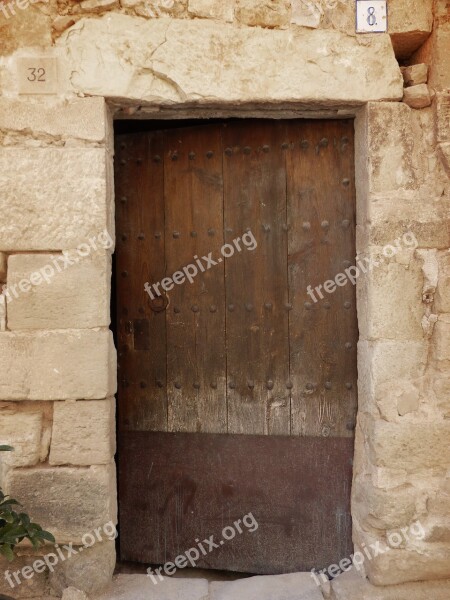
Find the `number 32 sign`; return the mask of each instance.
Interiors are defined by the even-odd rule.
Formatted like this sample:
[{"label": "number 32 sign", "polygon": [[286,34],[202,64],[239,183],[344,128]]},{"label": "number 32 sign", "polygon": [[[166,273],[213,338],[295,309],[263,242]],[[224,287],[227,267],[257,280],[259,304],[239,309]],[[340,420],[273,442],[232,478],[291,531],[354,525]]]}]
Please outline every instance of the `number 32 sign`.
[{"label": "number 32 sign", "polygon": [[19,94],[28,94],[32,95],[41,94],[55,94],[58,90],[58,67],[56,57],[43,56],[35,55],[37,56],[21,57],[17,57],[17,71]]},{"label": "number 32 sign", "polygon": [[387,0],[356,0],[356,33],[366,33],[387,32]]}]

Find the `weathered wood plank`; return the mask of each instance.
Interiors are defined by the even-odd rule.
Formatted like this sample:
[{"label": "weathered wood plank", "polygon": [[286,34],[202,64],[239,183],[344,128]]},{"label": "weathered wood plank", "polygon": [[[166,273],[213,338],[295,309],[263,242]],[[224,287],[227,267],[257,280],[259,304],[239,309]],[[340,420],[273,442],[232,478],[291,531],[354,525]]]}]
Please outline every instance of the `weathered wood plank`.
[{"label": "weathered wood plank", "polygon": [[116,298],[117,314],[116,318],[119,374],[118,402],[119,428],[127,430],[167,430],[167,425],[165,317],[164,312],[154,312],[155,305],[144,290],[144,283],[158,281],[164,274],[164,206],[162,152],[162,137],[158,133],[119,135],[116,141],[115,175],[116,179]]},{"label": "weathered wood plank", "polygon": [[290,434],[290,401],[288,385],[289,373],[287,257],[286,206],[286,172],[282,142],[283,125],[275,122],[257,122],[228,124],[224,130],[225,239],[228,244],[248,230],[252,232],[259,246],[251,252],[245,249],[226,260],[228,419],[229,432],[251,434]]},{"label": "weathered wood plank", "polygon": [[356,409],[356,352],[357,332],[355,302],[355,288],[349,283],[329,294],[321,290],[312,297],[307,292],[307,286],[314,288],[335,277],[354,261],[355,245],[354,233],[355,219],[353,156],[353,123],[349,121],[301,122],[297,121],[289,125],[290,149],[287,153],[289,233],[289,276],[290,296],[295,299],[290,317],[290,354],[291,378],[294,385],[292,397],[292,434],[297,435],[338,436],[352,436]]},{"label": "weathered wood plank", "polygon": [[191,265],[192,282],[186,281],[168,292],[169,304],[167,311],[167,359],[169,431],[227,432],[226,387],[224,265],[222,261],[208,268],[208,263],[203,257],[218,259],[223,241],[223,193],[221,135],[221,126],[212,126],[166,131],[164,156],[166,216],[166,275],[170,276],[187,265]]}]

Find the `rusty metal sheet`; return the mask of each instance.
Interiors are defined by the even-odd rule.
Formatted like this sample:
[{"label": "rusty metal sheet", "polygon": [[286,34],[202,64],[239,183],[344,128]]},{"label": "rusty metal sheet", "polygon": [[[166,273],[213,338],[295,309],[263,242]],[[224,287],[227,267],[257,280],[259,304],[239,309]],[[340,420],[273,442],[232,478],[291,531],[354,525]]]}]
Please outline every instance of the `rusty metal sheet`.
[{"label": "rusty metal sheet", "polygon": [[[122,560],[161,564],[172,560],[212,535],[217,546],[199,560],[196,566],[204,568],[217,568],[241,572],[273,574],[308,570],[335,563],[352,552],[350,506],[350,489],[353,440],[348,438],[333,438],[145,432],[122,432],[120,440],[120,551]],[[251,512],[259,526],[254,532],[241,525],[242,533],[227,541],[223,541],[222,530]]]}]

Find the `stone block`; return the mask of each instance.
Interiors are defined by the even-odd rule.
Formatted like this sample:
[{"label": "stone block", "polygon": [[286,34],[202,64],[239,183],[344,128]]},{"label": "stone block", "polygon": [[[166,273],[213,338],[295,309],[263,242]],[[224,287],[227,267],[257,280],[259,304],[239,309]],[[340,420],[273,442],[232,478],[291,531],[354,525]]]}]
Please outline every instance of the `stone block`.
[{"label": "stone block", "polygon": [[46,48],[52,45],[50,17],[45,14],[40,10],[30,4],[25,9],[21,9],[14,2],[5,7],[8,16],[0,14],[0,56],[7,56],[24,47],[37,47]]},{"label": "stone block", "polygon": [[[358,132],[355,156],[358,172],[366,173],[369,164],[369,181],[365,182],[366,176],[357,179],[357,248],[364,252],[369,244],[383,246],[409,231],[415,235],[420,248],[448,249],[450,242],[450,222],[449,218],[450,196],[447,184],[447,177],[442,167],[440,155],[436,150],[434,112],[432,108],[415,111],[403,103],[379,103],[375,108],[371,102],[355,121]],[[391,164],[384,164],[383,147],[387,149]],[[396,140],[397,148],[391,148],[390,136]],[[390,130],[383,129],[385,122],[390,124]]]},{"label": "stone block", "polygon": [[196,17],[203,18],[217,19],[222,21],[233,22],[234,16],[234,0],[189,0],[188,9],[189,14]]},{"label": "stone block", "polygon": [[12,467],[22,467],[35,465],[40,461],[42,426],[43,416],[41,411],[25,411],[18,407],[17,410],[0,407],[0,444],[7,444],[14,448],[13,452],[2,453],[0,457],[0,461],[5,465]]},{"label": "stone block", "polygon": [[6,318],[7,314],[6,307],[6,298],[3,294],[1,295],[0,296],[0,332],[5,332],[6,330]]},{"label": "stone block", "polygon": [[88,400],[57,402],[54,405],[53,429],[49,462],[52,465],[88,465],[109,464],[115,453],[115,398],[104,400],[86,401]]},{"label": "stone block", "polygon": [[73,16],[58,16],[53,20],[52,25],[53,29],[58,33],[61,33],[70,27],[75,24],[76,20],[71,17]]},{"label": "stone block", "polygon": [[[420,587],[416,588],[417,594],[422,593],[418,598],[429,600],[437,598],[447,599],[450,589],[449,571],[450,557],[450,544],[430,544],[422,543],[419,552],[415,549],[393,549],[366,562],[365,566],[369,580],[375,586],[395,586],[409,582],[422,582],[422,590]],[[404,596],[397,595],[398,590],[394,587],[391,596],[386,596],[390,600],[412,600],[414,597],[410,588]],[[439,588],[439,579],[448,579],[441,583]],[[424,595],[427,588],[423,586],[428,586],[428,595]]]},{"label": "stone block", "polygon": [[[412,238],[406,236],[409,245],[402,244],[402,236],[398,236],[397,241],[382,248],[378,247],[370,247],[368,253],[360,259],[361,266],[358,281],[357,290],[359,313],[359,325],[361,338],[372,339],[420,340],[424,338],[421,322],[423,316],[422,291],[423,279],[421,267],[421,261],[414,257],[414,248],[411,244]],[[362,272],[364,267],[367,271],[366,275]],[[397,318],[400,313],[403,319]]]},{"label": "stone block", "polygon": [[433,352],[433,358],[439,363],[444,363],[441,368],[444,372],[448,369],[450,358],[450,314],[441,314],[435,326],[432,340]]},{"label": "stone block", "polygon": [[106,185],[106,151],[101,148],[30,148],[10,147],[0,149],[0,249],[12,251],[57,250],[73,248],[108,229],[111,208]]},{"label": "stone block", "polygon": [[[68,595],[64,590],[68,587],[90,595],[100,592],[111,582],[116,562],[115,541],[103,541],[105,542],[95,544],[91,547],[77,548],[78,554],[72,557],[68,561],[58,563],[54,571],[50,576],[50,585],[53,591],[59,595],[63,592],[63,598]],[[80,594],[77,596],[72,593],[72,598],[78,600],[84,598]]]},{"label": "stone block", "polygon": [[438,197],[431,192],[408,190],[400,190],[396,192],[381,193],[372,195],[366,206],[368,215],[361,224],[361,228],[365,227],[363,234],[371,244],[379,246],[390,244],[398,237],[409,231],[413,232],[420,248],[447,248],[450,243],[450,221],[448,215],[448,209],[449,199],[445,196]]},{"label": "stone block", "polygon": [[403,78],[406,86],[414,86],[419,84],[423,84],[427,83],[428,75],[428,65],[423,63],[418,64],[407,66],[402,69]]},{"label": "stone block", "polygon": [[450,142],[447,142],[443,143],[439,143],[438,146],[439,155],[440,155],[442,163],[446,172],[449,176],[450,178]]},{"label": "stone block", "polygon": [[439,270],[439,264],[437,258],[437,250],[431,249],[424,250],[419,248],[416,252],[417,256],[422,263],[423,281],[422,297],[423,301],[427,306],[433,303],[438,282]]},{"label": "stone block", "polygon": [[228,582],[212,582],[210,586],[210,600],[228,600],[232,598],[235,600],[274,600],[275,598],[286,600],[323,600],[321,589],[312,577],[310,572],[294,573],[281,575],[261,576],[250,577]]},{"label": "stone block", "polygon": [[411,385],[423,376],[427,362],[428,344],[424,341],[399,341],[385,340],[371,341],[359,340],[358,345],[358,361],[359,369],[358,382],[360,411],[379,415],[379,411],[383,406],[387,398],[392,398],[392,410],[396,410],[398,398],[411,391]]},{"label": "stone block", "polygon": [[290,23],[296,25],[306,27],[317,28],[320,26],[323,14],[322,2],[318,2],[314,3],[310,2],[305,2],[302,0],[292,0],[291,16]]},{"label": "stone block", "polygon": [[[169,16],[173,18],[184,18],[188,17],[188,0],[153,0],[150,2],[147,0],[142,0],[133,3],[134,12],[138,15],[147,18],[161,18]],[[130,6],[133,2],[133,0],[121,0],[121,5]]]},{"label": "stone block", "polygon": [[[337,0],[321,0],[320,4],[324,13],[323,25],[327,27],[330,23],[332,27],[349,35],[355,35],[355,5],[351,2],[344,2]],[[311,5],[315,7],[315,3]],[[303,0],[297,0],[301,2]]]},{"label": "stone block", "polygon": [[[8,330],[41,329],[82,329],[108,326],[110,322],[110,296],[111,258],[110,254],[96,252],[88,243],[88,248],[92,253],[88,256],[80,256],[77,252],[67,253],[73,264],[65,266],[64,256],[45,254],[19,254],[9,256],[8,287]],[[28,282],[29,291],[21,293],[20,285],[24,280]],[[42,273],[49,275],[53,271],[53,275],[43,278]],[[18,296],[13,293],[13,287]]]},{"label": "stone block", "polygon": [[436,106],[435,110],[437,130],[437,141],[443,143],[450,142],[450,93],[436,93]]},{"label": "stone block", "polygon": [[450,313],[450,252],[446,251],[438,253],[438,284],[434,301],[434,310],[439,313]]},{"label": "stone block", "polygon": [[431,99],[428,87],[426,84],[420,84],[418,85],[414,85],[410,87],[405,88],[404,93],[403,102],[413,109],[421,109],[427,107],[431,105]]},{"label": "stone block", "polygon": [[410,56],[424,43],[431,33],[433,24],[433,0],[415,0],[413,8],[409,1],[401,0],[390,0],[389,5],[389,29],[395,53],[398,59],[404,59]]},{"label": "stone block", "polygon": [[107,330],[67,330],[51,332],[39,331],[34,333],[14,332],[0,333],[0,362],[2,366],[0,373],[0,398],[7,400],[35,400],[100,399],[114,395],[116,388],[116,356],[111,332]]},{"label": "stone block", "polygon": [[405,485],[395,488],[387,490],[374,487],[367,479],[354,482],[352,497],[352,514],[357,517],[359,522],[369,527],[380,530],[395,529],[407,526],[414,521],[416,513],[416,494],[414,488],[410,485]]},{"label": "stone block", "polygon": [[8,472],[5,484],[5,489],[7,493],[20,499],[25,511],[37,522],[55,536],[57,542],[61,544],[67,543],[82,544],[84,535],[89,533],[111,521],[117,523],[115,465],[111,464],[107,466],[94,466],[87,468],[59,467],[45,467],[14,469]]},{"label": "stone block", "polygon": [[378,468],[372,467],[370,469],[370,476],[374,486],[380,489],[390,490],[396,488],[400,488],[407,483],[408,476],[407,472],[403,469]]},{"label": "stone block", "polygon": [[446,469],[450,463],[450,448],[448,442],[450,435],[450,424],[446,419],[441,422],[417,423],[390,423],[380,420],[372,420],[367,427],[369,453],[371,462],[376,466],[397,469],[403,469],[410,473],[416,473],[437,467]]},{"label": "stone block", "polygon": [[100,13],[108,10],[112,10],[120,7],[119,0],[83,0],[80,4],[81,10],[85,12]]},{"label": "stone block", "polygon": [[7,256],[4,252],[0,252],[0,283],[5,282],[6,282],[7,272]]},{"label": "stone block", "polygon": [[393,586],[391,585],[379,587],[371,584],[367,579],[362,577],[353,567],[352,569],[340,575],[331,582],[332,592],[331,599],[334,600],[439,600],[448,600],[450,597],[450,581],[427,581],[415,583],[408,583]]},{"label": "stone block", "polygon": [[107,124],[105,100],[101,98],[77,98],[63,103],[48,100],[32,103],[25,101],[0,97],[0,130],[20,132],[25,135],[42,136],[50,136],[65,139],[71,138],[93,142],[104,142]]},{"label": "stone block", "polygon": [[420,391],[423,385],[421,377],[411,381],[404,379],[379,384],[375,391],[376,408],[383,419],[394,422],[401,422],[400,417],[420,410],[421,402]]},{"label": "stone block", "polygon": [[[429,73],[428,84],[438,91],[448,90],[450,87],[450,56],[448,49],[450,46],[450,25],[448,14],[436,15],[435,25],[431,34],[426,41],[414,54],[411,58],[412,62],[418,63],[421,62],[429,64]],[[445,6],[445,1],[440,0],[434,4],[438,11],[440,6],[448,13],[448,7]]]},{"label": "stone block", "polygon": [[[441,543],[450,544],[450,525],[447,521],[447,523],[440,525],[433,525],[427,534],[426,541],[434,543]],[[450,503],[447,504],[450,506]]]},{"label": "stone block", "polygon": [[427,508],[429,512],[433,517],[437,516],[442,518],[447,519],[450,512],[450,478],[442,480],[435,494],[431,495],[427,503]]},{"label": "stone block", "polygon": [[[358,104],[371,100],[400,100],[403,94],[403,78],[394,56],[388,34],[382,34],[365,39],[364,45],[357,38],[332,30],[308,30],[297,28],[287,31],[242,26],[238,28],[218,21],[197,19],[160,19],[140,20],[121,14],[110,13],[106,18],[81,20],[57,41],[57,46],[71,55],[71,91],[165,105],[193,102],[197,105],[231,104],[233,108],[253,102],[278,105],[282,102],[306,103],[336,108],[341,102]],[[149,70],[147,57],[151,54],[153,67]],[[234,49],[233,60],[228,60],[230,48]]]},{"label": "stone block", "polygon": [[74,587],[67,587],[63,592],[62,596],[62,600],[89,600],[87,595],[82,591]]},{"label": "stone block", "polygon": [[368,151],[370,187],[369,191],[373,193],[384,193],[401,189],[413,189],[417,187],[415,171],[415,165],[413,161],[414,136],[411,117],[411,109],[403,103],[389,103],[370,103],[368,109]]},{"label": "stone block", "polygon": [[419,390],[413,387],[413,389],[406,391],[402,394],[400,396],[397,401],[397,411],[400,416],[405,416],[403,415],[409,414],[418,410],[420,403]]},{"label": "stone block", "polygon": [[2,594],[9,598],[20,599],[30,598],[42,600],[46,600],[49,596],[48,569],[41,572],[34,572],[32,577],[29,578],[23,577],[22,573],[17,573],[24,568],[29,567],[37,560],[39,560],[44,552],[35,552],[25,549],[20,549],[15,559],[11,562],[0,556],[0,599]]},{"label": "stone block", "polygon": [[105,592],[95,596],[95,600],[206,600],[208,597],[208,582],[206,579],[190,578],[166,577],[156,585],[151,580],[147,575],[119,575],[114,578],[112,583]]},{"label": "stone block", "polygon": [[450,418],[450,378],[448,375],[448,369],[444,368],[442,374],[438,373],[434,373],[433,378],[432,384],[434,393],[435,394],[438,408],[439,408],[446,419]]},{"label": "stone block", "polygon": [[[444,93],[440,92],[436,94],[435,110],[436,126],[436,135],[438,143],[438,150],[440,159],[448,176],[450,176],[450,93],[446,92]],[[448,40],[450,44],[450,28]]]},{"label": "stone block", "polygon": [[237,21],[246,25],[252,26],[273,28],[276,27],[287,27],[290,21],[290,16],[291,12],[290,1],[286,0],[236,0],[236,17]]}]

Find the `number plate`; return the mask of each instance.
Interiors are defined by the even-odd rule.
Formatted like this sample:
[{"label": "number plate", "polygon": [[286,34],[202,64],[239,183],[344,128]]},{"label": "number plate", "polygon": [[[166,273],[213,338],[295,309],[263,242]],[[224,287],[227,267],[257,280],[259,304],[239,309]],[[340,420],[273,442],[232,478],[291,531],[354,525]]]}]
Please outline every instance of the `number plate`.
[{"label": "number plate", "polygon": [[42,58],[38,57],[21,57],[17,59],[17,67],[19,94],[56,94],[58,89],[57,72],[57,59],[53,57],[46,57]]},{"label": "number plate", "polygon": [[356,33],[366,33],[387,32],[387,0],[356,0]]}]

